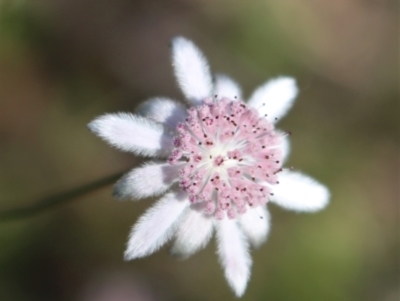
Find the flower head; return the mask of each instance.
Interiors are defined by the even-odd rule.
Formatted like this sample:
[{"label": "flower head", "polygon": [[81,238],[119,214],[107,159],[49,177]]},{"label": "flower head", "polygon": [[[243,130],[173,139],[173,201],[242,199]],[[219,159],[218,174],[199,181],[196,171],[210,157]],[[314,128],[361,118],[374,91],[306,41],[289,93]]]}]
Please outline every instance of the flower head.
[{"label": "flower head", "polygon": [[324,208],[329,200],[329,192],[326,187],[307,176],[282,167],[289,152],[288,134],[275,129],[275,124],[290,108],[297,94],[296,81],[287,77],[281,77],[270,81],[258,88],[247,103],[243,103],[239,86],[227,76],[217,75],[213,81],[206,59],[197,47],[189,40],[179,37],[172,41],[173,64],[178,83],[189,104],[188,108],[168,98],[153,98],[142,104],[138,109],[138,114],[120,113],[100,116],[88,125],[91,130],[115,147],[142,156],[159,158],[129,172],[115,185],[114,194],[117,198],[128,198],[137,199],[164,194],[159,201],[144,214],[132,229],[125,254],[127,260],[151,255],[169,240],[175,238],[171,252],[186,258],[206,246],[215,230],[218,244],[218,254],[228,282],[238,297],[243,295],[249,278],[252,261],[249,252],[249,244],[257,247],[266,240],[270,225],[270,218],[265,204],[272,202],[289,210],[313,212]]}]

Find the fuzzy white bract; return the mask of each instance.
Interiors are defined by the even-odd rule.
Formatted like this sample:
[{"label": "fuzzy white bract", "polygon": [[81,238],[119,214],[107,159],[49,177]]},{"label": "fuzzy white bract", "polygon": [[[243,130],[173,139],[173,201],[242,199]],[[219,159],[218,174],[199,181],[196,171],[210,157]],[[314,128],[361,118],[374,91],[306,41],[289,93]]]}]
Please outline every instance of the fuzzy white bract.
[{"label": "fuzzy white bract", "polygon": [[115,184],[114,195],[118,198],[130,198],[135,200],[162,195],[159,201],[141,217],[131,231],[125,254],[127,260],[147,256],[156,251],[168,241],[173,238],[172,253],[186,258],[206,246],[215,231],[217,240],[219,258],[229,284],[237,296],[242,296],[249,280],[252,261],[249,252],[250,245],[257,247],[266,240],[270,226],[270,216],[267,210],[267,203],[271,202],[290,210],[309,212],[317,211],[327,206],[330,194],[326,187],[306,175],[286,169],[282,167],[289,153],[288,135],[275,129],[275,124],[291,107],[298,92],[294,78],[279,77],[264,84],[254,92],[247,103],[242,102],[241,90],[237,83],[225,75],[216,75],[213,81],[206,58],[192,42],[181,37],[172,40],[172,57],[177,81],[187,100],[188,107],[167,98],[154,98],[143,103],[138,109],[137,114],[124,113],[108,114],[99,117],[89,124],[89,128],[96,134],[117,148],[139,155],[159,158],[133,170]]}]

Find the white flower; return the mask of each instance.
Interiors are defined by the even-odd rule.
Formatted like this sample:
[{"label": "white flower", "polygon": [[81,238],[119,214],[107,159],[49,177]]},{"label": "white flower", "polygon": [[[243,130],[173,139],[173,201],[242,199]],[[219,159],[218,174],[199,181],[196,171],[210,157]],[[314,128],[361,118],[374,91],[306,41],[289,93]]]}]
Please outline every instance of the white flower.
[{"label": "white flower", "polygon": [[227,281],[237,296],[242,296],[249,280],[252,261],[249,252],[249,244],[257,247],[265,241],[270,227],[270,217],[266,207],[268,201],[294,211],[315,212],[325,207],[330,199],[327,188],[308,176],[281,167],[289,152],[288,135],[275,129],[274,125],[291,107],[297,94],[297,88],[293,78],[279,77],[264,84],[255,91],[246,104],[241,101],[241,90],[236,82],[224,75],[216,75],[214,85],[206,58],[191,41],[178,36],[172,42],[172,58],[177,80],[187,100],[189,108],[167,98],[150,99],[138,108],[138,114],[122,113],[102,115],[89,124],[89,128],[96,134],[117,148],[147,157],[156,157],[162,160],[152,161],[129,172],[115,186],[114,193],[117,198],[140,199],[164,194],[159,201],[144,214],[132,229],[125,253],[126,260],[147,256],[156,251],[170,239],[176,239],[171,249],[174,254],[187,257],[206,246],[215,230],[218,244],[218,253]]}]

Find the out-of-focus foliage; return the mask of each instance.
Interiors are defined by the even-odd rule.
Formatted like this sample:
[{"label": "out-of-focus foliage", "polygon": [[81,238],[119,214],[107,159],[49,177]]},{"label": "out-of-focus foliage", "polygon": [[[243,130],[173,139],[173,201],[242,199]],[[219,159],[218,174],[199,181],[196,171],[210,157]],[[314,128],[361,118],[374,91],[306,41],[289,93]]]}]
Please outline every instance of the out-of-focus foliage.
[{"label": "out-of-focus foliage", "polygon": [[[398,9],[396,1],[347,1],[285,0],[281,1],[175,0],[171,1],[87,0],[56,0],[20,1],[2,0],[0,4],[0,206],[5,209],[28,204],[38,197],[80,185],[135,165],[141,160],[114,150],[86,131],[86,124],[94,117],[105,112],[130,111],[149,96],[165,95],[182,99],[173,78],[168,44],[171,37],[182,34],[193,40],[203,49],[215,71],[228,73],[241,83],[247,95],[267,78],[283,74],[297,76],[301,92],[297,103],[279,127],[293,131],[292,154],[289,164],[319,179],[330,187],[332,194],[331,206],[319,214],[301,215],[283,211],[271,206],[273,225],[269,242],[253,252],[254,262],[252,278],[243,300],[393,301],[399,298],[398,227]],[[111,187],[106,187],[89,195],[32,218],[0,224],[0,300],[78,300],[82,301],[171,300],[234,300],[216,260],[214,244],[185,262],[170,258],[166,249],[148,258],[124,263],[122,257],[129,228],[152,200],[137,202],[117,202],[111,198]]]}]

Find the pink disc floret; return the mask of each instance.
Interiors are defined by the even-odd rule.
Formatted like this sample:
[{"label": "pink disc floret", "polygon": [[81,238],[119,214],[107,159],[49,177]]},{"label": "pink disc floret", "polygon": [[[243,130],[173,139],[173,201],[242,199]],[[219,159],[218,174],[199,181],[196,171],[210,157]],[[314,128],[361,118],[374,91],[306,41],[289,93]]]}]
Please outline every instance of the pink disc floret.
[{"label": "pink disc floret", "polygon": [[263,117],[259,116],[258,112],[241,101],[224,98],[217,102],[209,98],[204,100],[200,106],[189,108],[187,117],[184,122],[178,124],[176,130],[178,134],[174,139],[175,148],[169,158],[169,164],[180,164],[184,163],[179,175],[180,179],[179,185],[189,196],[190,203],[200,203],[205,213],[219,219],[227,218],[234,219],[248,210],[264,204],[268,201],[271,186],[277,184],[277,176],[282,169],[281,134],[276,132],[273,124]]}]

